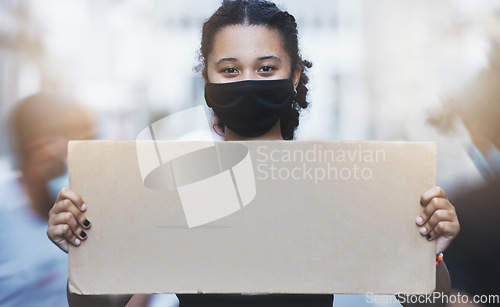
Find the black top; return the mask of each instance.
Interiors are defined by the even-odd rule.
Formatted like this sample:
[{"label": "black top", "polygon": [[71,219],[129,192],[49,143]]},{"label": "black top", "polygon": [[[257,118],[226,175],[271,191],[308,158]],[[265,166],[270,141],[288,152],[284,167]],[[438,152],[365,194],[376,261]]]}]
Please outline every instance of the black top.
[{"label": "black top", "polygon": [[236,307],[291,307],[332,307],[334,298],[332,294],[280,294],[258,295],[226,294],[177,294],[179,301],[179,307]]},{"label": "black top", "polygon": [[451,200],[455,206],[461,227],[461,232],[446,251],[444,258],[449,271],[453,288],[465,291],[472,295],[494,295],[500,293],[500,247],[498,236],[500,232],[500,179],[487,185],[466,191],[462,190],[462,194]]}]

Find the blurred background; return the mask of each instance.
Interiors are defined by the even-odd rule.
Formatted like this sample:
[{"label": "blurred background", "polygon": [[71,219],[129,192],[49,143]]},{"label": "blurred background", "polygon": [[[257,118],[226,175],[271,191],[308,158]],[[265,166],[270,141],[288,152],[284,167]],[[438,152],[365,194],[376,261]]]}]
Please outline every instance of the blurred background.
[{"label": "blurred background", "polygon": [[[296,139],[438,141],[439,167],[439,184],[452,191],[457,183],[470,182],[481,179],[455,136],[443,135],[426,123],[428,116],[441,108],[442,101],[453,94],[487,65],[492,39],[499,36],[499,16],[500,2],[492,0],[413,1],[313,0],[276,1],[298,19],[302,55],[314,63],[310,73],[310,110],[304,113]],[[19,100],[43,89],[69,94],[98,113],[98,137],[104,139],[134,139],[139,131],[149,123],[177,111],[196,105],[203,105],[203,79],[193,69],[198,63],[198,52],[202,24],[220,4],[220,0],[174,1],[136,0],[119,1],[1,0],[0,6],[0,170],[10,169],[10,164],[6,129],[8,113]]]},{"label": "blurred background", "polygon": [[[298,20],[302,56],[314,63],[310,73],[310,109],[303,113],[296,139],[436,141],[438,150],[438,185],[443,187],[451,198],[464,187],[481,183],[484,179],[469,157],[464,146],[469,140],[468,132],[460,122],[451,132],[445,133],[435,127],[444,124],[446,111],[462,94],[462,90],[491,64],[489,59],[496,41],[500,40],[500,1],[490,0],[308,0],[275,0]],[[193,70],[197,64],[202,24],[220,4],[220,0],[165,1],[155,0],[0,0],[0,172],[11,172],[15,166],[7,131],[9,114],[20,100],[43,90],[70,96],[97,114],[97,138],[114,140],[133,139],[148,124],[175,112],[197,105],[204,105],[202,76]],[[336,305],[342,306],[342,299],[335,297]],[[429,124],[429,118],[434,118],[434,125]]]}]

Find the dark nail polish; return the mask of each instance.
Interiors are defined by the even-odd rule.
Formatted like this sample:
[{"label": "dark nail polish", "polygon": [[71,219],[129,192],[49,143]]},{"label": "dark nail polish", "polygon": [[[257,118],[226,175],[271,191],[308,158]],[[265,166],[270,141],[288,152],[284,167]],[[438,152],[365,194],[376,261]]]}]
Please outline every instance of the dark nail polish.
[{"label": "dark nail polish", "polygon": [[83,223],[84,226],[87,227],[90,225],[90,222],[86,219]]},{"label": "dark nail polish", "polygon": [[426,236],[429,241],[431,239],[431,235],[429,234],[426,235]]},{"label": "dark nail polish", "polygon": [[81,237],[84,238],[86,237],[86,233],[82,230],[80,234]]}]

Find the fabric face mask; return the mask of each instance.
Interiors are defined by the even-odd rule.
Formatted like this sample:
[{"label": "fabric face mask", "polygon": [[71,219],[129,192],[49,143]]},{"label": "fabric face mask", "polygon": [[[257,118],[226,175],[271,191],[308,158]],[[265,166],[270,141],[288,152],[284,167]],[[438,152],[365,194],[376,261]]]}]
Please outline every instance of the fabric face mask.
[{"label": "fabric face mask", "polygon": [[206,83],[205,88],[205,99],[208,106],[212,108],[215,113],[220,119],[221,123],[236,133],[248,137],[254,137],[262,135],[271,129],[291,104],[294,94],[293,79],[281,79],[279,80],[249,80],[227,83]]}]

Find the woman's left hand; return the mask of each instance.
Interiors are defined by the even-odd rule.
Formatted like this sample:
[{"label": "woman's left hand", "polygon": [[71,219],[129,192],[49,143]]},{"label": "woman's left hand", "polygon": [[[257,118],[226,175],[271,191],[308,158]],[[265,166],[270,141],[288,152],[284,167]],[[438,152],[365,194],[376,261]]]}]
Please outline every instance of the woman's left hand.
[{"label": "woman's left hand", "polygon": [[454,206],[450,203],[443,189],[439,187],[435,187],[422,194],[420,202],[424,208],[416,220],[417,225],[420,226],[420,234],[427,237],[428,240],[437,240],[437,248],[436,253],[438,254],[445,251],[450,244],[460,231],[460,227]]}]

